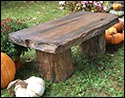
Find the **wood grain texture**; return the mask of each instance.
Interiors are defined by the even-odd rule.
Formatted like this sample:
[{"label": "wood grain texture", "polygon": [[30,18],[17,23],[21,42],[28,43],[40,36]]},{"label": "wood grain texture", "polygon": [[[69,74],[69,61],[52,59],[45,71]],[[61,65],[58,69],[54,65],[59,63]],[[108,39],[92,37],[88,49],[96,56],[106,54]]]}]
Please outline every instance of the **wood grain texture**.
[{"label": "wood grain texture", "polygon": [[106,13],[96,13],[86,12],[80,11],[82,12],[77,12],[73,14],[66,16],[65,17],[50,21],[51,22],[42,23],[38,25],[28,28],[15,32],[10,33],[9,36],[10,41],[11,41],[17,44],[25,47],[29,47],[45,52],[57,54],[62,52],[70,48],[74,45],[80,44],[84,41],[93,37],[101,33],[106,29],[118,22],[118,17],[112,14]]}]

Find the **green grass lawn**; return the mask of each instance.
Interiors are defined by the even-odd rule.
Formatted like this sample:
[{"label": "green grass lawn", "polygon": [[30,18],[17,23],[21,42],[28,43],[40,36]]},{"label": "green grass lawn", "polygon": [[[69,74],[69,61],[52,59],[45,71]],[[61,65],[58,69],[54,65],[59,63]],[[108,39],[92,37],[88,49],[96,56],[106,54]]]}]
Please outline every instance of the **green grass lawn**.
[{"label": "green grass lawn", "polygon": [[19,19],[26,21],[29,25],[30,26],[41,23],[46,22],[50,20],[54,20],[55,19],[66,15],[68,11],[60,10],[59,7],[58,2],[52,1],[47,2],[47,1],[38,2],[38,1],[35,3],[29,1],[28,3],[28,1],[24,2],[20,1],[8,1],[8,3],[6,3],[2,2],[1,5],[2,5],[1,8],[1,17],[2,19],[12,17],[10,18]]},{"label": "green grass lawn", "polygon": [[[73,74],[69,79],[64,82],[54,83],[45,80],[46,86],[45,92],[43,96],[44,97],[123,97],[124,95],[124,47],[122,42],[119,46],[107,46],[105,54],[103,54],[94,58],[88,58],[84,56],[80,56],[78,53],[78,47],[76,46],[72,47],[72,57],[74,62],[73,62],[76,67],[76,69]],[[1,2],[1,17],[2,19],[7,18],[21,19],[25,21],[30,26],[40,23],[46,22],[66,15],[69,13],[67,10],[62,10],[58,9],[58,2],[50,1],[41,1],[34,3],[30,2],[8,1],[8,4],[4,3],[6,2]],[[39,70],[36,59],[35,50],[32,49],[27,52],[23,55],[22,56],[21,61],[22,59],[23,66],[21,70],[17,71],[15,78],[15,79],[19,78],[20,79],[25,79],[33,75],[38,76],[40,76]],[[11,97],[11,95],[7,92],[6,87],[5,89],[1,89],[1,97]],[[26,62],[26,61],[29,57],[31,60],[30,62]]]}]

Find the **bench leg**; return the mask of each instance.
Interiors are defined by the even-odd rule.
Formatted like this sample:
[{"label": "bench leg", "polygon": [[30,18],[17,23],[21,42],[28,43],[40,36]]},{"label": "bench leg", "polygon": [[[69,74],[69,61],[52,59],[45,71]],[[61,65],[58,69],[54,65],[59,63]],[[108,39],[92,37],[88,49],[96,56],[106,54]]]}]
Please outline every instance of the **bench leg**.
[{"label": "bench leg", "polygon": [[63,81],[70,77],[72,75],[74,68],[72,61],[71,54],[71,49],[65,51],[64,52],[59,54],[55,54],[47,53],[36,50],[37,58],[38,62],[41,75],[41,77],[47,80],[49,80],[55,82]]},{"label": "bench leg", "polygon": [[80,43],[79,50],[80,54],[88,56],[96,56],[100,54],[103,54],[105,52],[106,46],[105,34],[104,33],[97,35],[97,36],[85,41],[81,44]]}]

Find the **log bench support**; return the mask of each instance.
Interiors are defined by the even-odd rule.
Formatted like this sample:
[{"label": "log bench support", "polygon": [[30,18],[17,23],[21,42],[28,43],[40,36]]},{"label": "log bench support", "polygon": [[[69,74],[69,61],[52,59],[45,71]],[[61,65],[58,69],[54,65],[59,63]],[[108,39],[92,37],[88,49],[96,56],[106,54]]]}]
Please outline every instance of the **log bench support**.
[{"label": "log bench support", "polygon": [[92,57],[105,53],[106,46],[105,33],[102,33],[90,39],[85,41],[81,44],[79,45],[79,49],[80,55],[85,55],[89,57]]},{"label": "log bench support", "polygon": [[72,75],[74,68],[72,61],[71,54],[71,49],[69,49],[63,52],[64,53],[56,54],[47,53],[40,51],[36,50],[37,58],[39,66],[40,74],[41,72],[41,77],[45,79],[45,80],[49,80],[55,82],[64,81]]}]

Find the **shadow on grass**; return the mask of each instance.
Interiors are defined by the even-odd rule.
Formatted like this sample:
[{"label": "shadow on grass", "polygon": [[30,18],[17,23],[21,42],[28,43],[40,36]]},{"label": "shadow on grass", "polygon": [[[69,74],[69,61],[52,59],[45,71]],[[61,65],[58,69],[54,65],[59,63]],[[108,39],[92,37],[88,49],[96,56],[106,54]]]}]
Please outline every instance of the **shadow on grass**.
[{"label": "shadow on grass", "polygon": [[116,44],[116,45],[108,43],[106,43],[106,52],[111,53],[111,54],[116,52],[117,50],[118,52],[118,49],[124,46],[124,42],[123,40],[120,44]]},{"label": "shadow on grass", "polygon": [[19,71],[18,69],[16,73],[15,79],[25,79],[29,78],[29,77],[34,75],[35,76],[40,76],[39,69],[39,67],[37,63],[36,58],[35,51],[31,49],[32,50],[28,50],[28,52],[27,52],[21,57],[22,67]]}]

